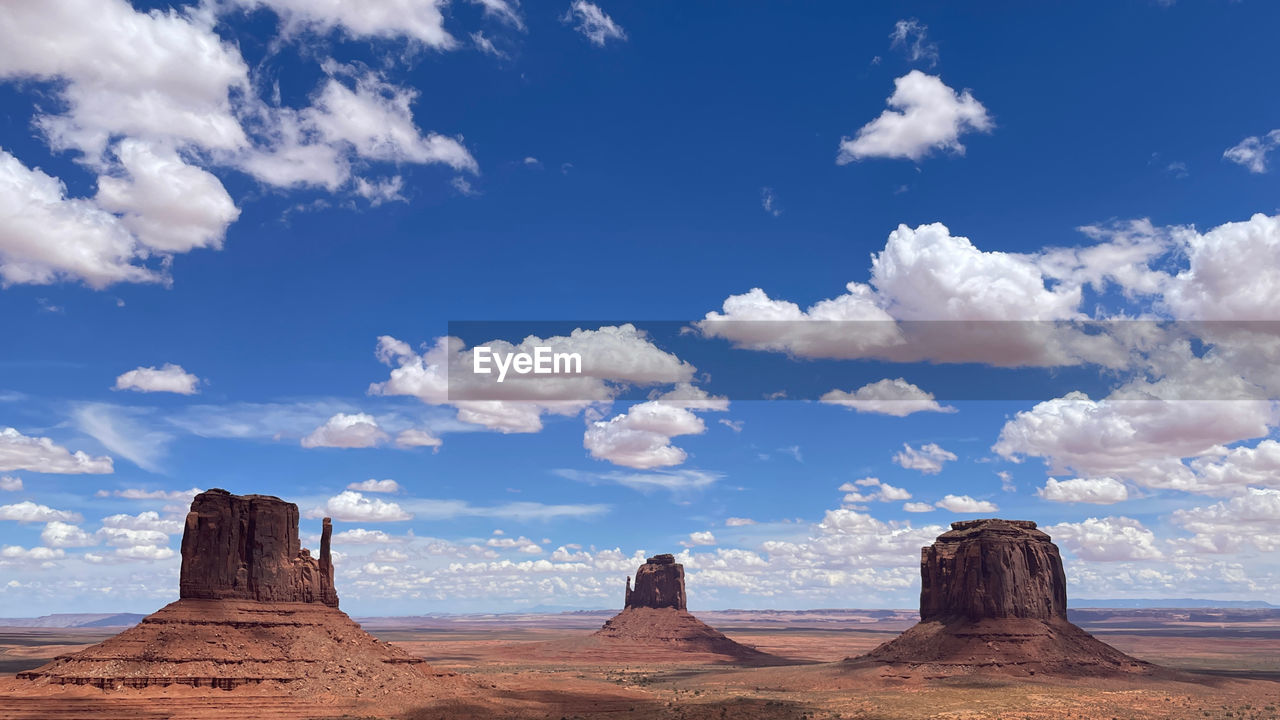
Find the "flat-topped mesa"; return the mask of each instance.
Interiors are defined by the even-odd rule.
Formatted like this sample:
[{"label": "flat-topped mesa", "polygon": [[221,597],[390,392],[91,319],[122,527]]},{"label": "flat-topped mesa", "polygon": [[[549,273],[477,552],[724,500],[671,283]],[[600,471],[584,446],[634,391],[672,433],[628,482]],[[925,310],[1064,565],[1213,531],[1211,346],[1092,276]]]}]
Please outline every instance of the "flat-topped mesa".
[{"label": "flat-topped mesa", "polygon": [[221,489],[212,489],[196,496],[187,515],[181,549],[180,597],[184,599],[231,599],[267,602],[314,602],[337,608],[338,600],[334,586],[334,573],[330,555],[331,520],[324,518],[319,558],[313,558],[308,550],[300,546],[298,527],[299,511],[296,505],[272,496],[258,495],[237,496]]},{"label": "flat-topped mesa", "polygon": [[624,609],[638,608],[673,608],[679,610],[687,610],[683,565],[675,562],[674,556],[670,554],[660,554],[649,558],[636,572],[634,590],[629,577],[625,598]]},{"label": "flat-topped mesa", "polygon": [[951,530],[939,536],[933,545],[922,549],[921,620],[1024,618],[1049,620],[1066,618],[1066,580],[1059,551],[1047,534],[1037,529],[1035,522],[995,519],[953,522]]}]

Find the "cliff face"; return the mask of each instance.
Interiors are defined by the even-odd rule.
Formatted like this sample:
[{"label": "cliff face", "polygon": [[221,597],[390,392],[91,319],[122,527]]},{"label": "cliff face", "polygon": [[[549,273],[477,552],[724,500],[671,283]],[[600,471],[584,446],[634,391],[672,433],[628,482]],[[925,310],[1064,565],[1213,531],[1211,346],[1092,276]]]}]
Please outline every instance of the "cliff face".
[{"label": "cliff face", "polygon": [[307,550],[300,547],[298,530],[299,514],[297,506],[274,497],[261,495],[237,496],[218,488],[196,495],[187,516],[181,548],[180,598],[188,599],[232,599],[268,602],[313,602],[338,607],[330,554],[331,520],[324,518],[319,559],[313,558]]},{"label": "cliff face", "polygon": [[647,559],[646,563],[637,570],[634,590],[629,579],[625,598],[624,609],[641,608],[672,608],[680,610],[687,610],[683,566],[675,562],[674,556],[670,554],[661,554]]},{"label": "cliff face", "polygon": [[1059,550],[1044,532],[1037,530],[1035,522],[988,519],[952,523],[952,530],[939,536],[934,544],[922,549],[921,621],[966,618],[971,620],[1011,618],[1053,619],[1066,617],[1066,582]]},{"label": "cliff face", "polygon": [[1066,620],[1066,582],[1059,550],[1033,521],[987,519],[951,523],[953,529],[939,536],[933,545],[922,549],[921,621],[894,639],[849,662],[887,664],[909,669],[927,666],[927,673],[947,675],[986,672],[1026,676],[1044,673],[1103,676],[1117,672],[1150,673],[1151,665],[1130,657],[1096,639]]}]

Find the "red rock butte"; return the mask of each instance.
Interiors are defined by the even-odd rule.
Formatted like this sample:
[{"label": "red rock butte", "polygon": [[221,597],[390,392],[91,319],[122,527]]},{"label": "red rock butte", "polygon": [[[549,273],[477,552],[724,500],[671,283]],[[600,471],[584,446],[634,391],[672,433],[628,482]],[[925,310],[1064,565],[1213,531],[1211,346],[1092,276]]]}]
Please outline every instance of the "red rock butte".
[{"label": "red rock butte", "polygon": [[259,495],[238,496],[217,488],[195,496],[183,534],[180,597],[133,627],[101,643],[16,676],[43,685],[87,685],[107,689],[178,685],[230,689],[251,684],[278,683],[286,693],[311,695],[328,691],[353,697],[391,694],[416,694],[426,698],[448,673],[436,674],[421,659],[371,636],[339,609],[329,548],[331,520],[323,520],[319,558],[299,545],[297,506],[274,497]]},{"label": "red rock butte", "polygon": [[1066,580],[1059,550],[1034,522],[985,519],[952,523],[951,530],[939,536],[933,545],[922,548],[920,622],[895,639],[848,663],[922,667],[944,674],[977,671],[1019,675],[1050,674],[1099,675],[1119,672],[1142,673],[1154,668],[1101,642],[1067,620]]},{"label": "red rock butte", "polygon": [[634,589],[628,576],[623,610],[604,624],[589,640],[615,658],[658,658],[675,661],[684,656],[701,654],[715,656],[717,660],[747,664],[778,664],[781,659],[734,641],[687,612],[684,569],[671,554],[661,554],[649,558],[636,572]]}]

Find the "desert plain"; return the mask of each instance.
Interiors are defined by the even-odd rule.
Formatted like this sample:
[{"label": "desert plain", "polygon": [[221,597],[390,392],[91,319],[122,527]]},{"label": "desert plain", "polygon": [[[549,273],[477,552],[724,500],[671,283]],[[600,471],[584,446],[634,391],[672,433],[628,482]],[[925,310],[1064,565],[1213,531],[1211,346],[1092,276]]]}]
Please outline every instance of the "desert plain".
[{"label": "desert plain", "polygon": [[441,692],[435,697],[294,697],[265,684],[222,691],[171,686],[118,693],[85,687],[50,687],[33,696],[13,675],[113,636],[124,628],[0,628],[0,718],[475,718],[782,718],[911,719],[1208,718],[1259,719],[1280,717],[1280,609],[1083,609],[1068,611],[1072,621],[1123,652],[1176,671],[1163,679],[1035,678],[876,678],[843,669],[840,660],[863,654],[910,627],[918,619],[915,610],[703,611],[696,616],[739,642],[795,662],[788,666],[744,667],[681,652],[618,663],[601,656],[553,657],[530,651],[543,645],[582,642],[615,613],[610,611],[545,614],[461,615],[355,619],[372,634],[426,660],[437,674]]}]

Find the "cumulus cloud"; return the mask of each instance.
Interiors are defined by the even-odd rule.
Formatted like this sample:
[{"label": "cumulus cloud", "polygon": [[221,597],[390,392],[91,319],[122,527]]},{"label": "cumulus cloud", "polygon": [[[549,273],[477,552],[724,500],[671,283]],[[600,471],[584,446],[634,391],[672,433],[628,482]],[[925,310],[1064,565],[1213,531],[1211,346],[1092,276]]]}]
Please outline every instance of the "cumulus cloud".
[{"label": "cumulus cloud", "polygon": [[568,24],[575,24],[573,28],[583,35],[594,45],[602,48],[610,40],[626,41],[627,36],[623,28],[619,25],[596,4],[582,0],[574,0],[561,20]]},{"label": "cumulus cloud", "polygon": [[313,517],[328,516],[338,521],[355,522],[394,522],[410,520],[414,517],[412,513],[407,512],[397,503],[368,498],[358,492],[347,490],[328,499],[323,507],[313,509],[309,515]]},{"label": "cumulus cloud", "polygon": [[955,412],[955,408],[941,405],[935,400],[934,396],[902,378],[886,379],[865,385],[850,393],[835,388],[821,396],[820,402],[842,406],[859,412],[883,414],[899,417],[904,417],[916,412]]},{"label": "cumulus cloud", "polygon": [[[269,7],[281,16],[286,36],[304,30],[339,31],[352,38],[406,38],[441,50],[458,46],[444,29],[439,3],[413,0],[372,0],[357,7],[334,0],[239,0],[166,10],[138,11],[126,0],[104,0],[87,5],[73,0],[52,0],[8,8],[0,18],[0,80],[50,82],[56,111],[37,107],[34,124],[52,151],[77,153],[75,159],[97,177],[94,197],[70,197],[62,181],[0,149],[0,282],[6,285],[79,281],[97,290],[121,282],[168,283],[172,257],[202,248],[217,249],[241,212],[213,169],[239,169],[265,184],[281,187],[310,186],[362,195],[376,203],[399,198],[399,180],[375,181],[353,175],[373,162],[441,164],[473,174],[479,167],[458,138],[417,130],[410,108],[416,92],[390,83],[380,74],[325,61],[326,79],[302,108],[281,106],[278,95],[267,101],[257,90],[269,85],[244,61],[236,45],[218,36],[219,14],[238,7]],[[506,2],[485,2],[486,12],[501,14]]]},{"label": "cumulus cloud", "polygon": [[[1165,401],[1149,395],[1132,398],[1122,393],[1096,402],[1083,393],[1075,392],[1037,404],[1006,422],[993,449],[1002,456],[1017,461],[1027,456],[1044,458],[1051,473],[1074,473],[1083,477],[1127,479],[1145,487],[1222,494],[1237,492],[1241,489],[1227,469],[1230,460],[1214,471],[1212,461],[1200,465],[1207,470],[1199,476],[1179,459],[1207,455],[1224,444],[1266,435],[1273,413],[1269,403],[1241,401]],[[1245,462],[1245,453],[1238,453],[1234,459]]]},{"label": "cumulus cloud", "polygon": [[1259,174],[1267,172],[1268,154],[1280,145],[1280,129],[1270,131],[1264,136],[1252,136],[1244,138],[1240,143],[1227,149],[1223,154],[1224,158],[1247,168],[1250,172]]},{"label": "cumulus cloud", "polygon": [[932,512],[935,510],[934,506],[928,503],[920,502],[908,502],[903,505],[904,512],[919,513]]},{"label": "cumulus cloud", "polygon": [[717,540],[711,531],[700,531],[691,533],[688,540],[680,543],[686,547],[709,546],[717,544]]},{"label": "cumulus cloud", "polygon": [[425,430],[412,428],[400,432],[396,436],[395,441],[395,445],[401,448],[430,447],[437,450],[442,444],[442,440]]},{"label": "cumulus cloud", "polygon": [[845,483],[840,486],[839,491],[846,493],[842,501],[849,504],[863,503],[875,501],[888,502],[909,500],[913,497],[907,490],[887,484],[874,477],[868,477],[849,483]]},{"label": "cumulus cloud", "polygon": [[961,495],[947,494],[943,499],[935,503],[936,507],[956,513],[989,513],[998,511],[997,505],[988,501],[975,499],[967,495]]},{"label": "cumulus cloud", "polygon": [[388,380],[370,385],[369,394],[413,396],[430,405],[447,405],[456,408],[458,420],[506,433],[528,433],[541,431],[543,414],[571,416],[592,405],[611,401],[621,387],[689,383],[696,368],[653,345],[644,332],[628,324],[590,330],[576,329],[567,336],[527,337],[518,346],[501,340],[481,344],[496,355],[507,356],[516,353],[534,353],[537,347],[549,347],[553,353],[577,353],[581,358],[581,374],[508,375],[503,383],[497,383],[497,373],[481,374],[474,372],[474,348],[467,350],[459,338],[439,338],[420,355],[409,344],[389,336],[380,337],[377,352],[379,359],[393,367]]},{"label": "cumulus cloud", "polygon": [[322,425],[301,440],[302,447],[307,448],[329,447],[342,448],[367,448],[374,447],[388,439],[388,435],[382,430],[374,418],[370,415],[362,413],[350,414],[339,413],[334,415]]},{"label": "cumulus cloud", "polygon": [[1173,515],[1173,522],[1194,534],[1186,545],[1202,552],[1220,553],[1235,552],[1250,545],[1263,552],[1274,552],[1280,549],[1280,489],[1266,488],[1249,488],[1243,495],[1205,507],[1176,510]]},{"label": "cumulus cloud", "polygon": [[626,412],[606,421],[593,421],[584,434],[583,445],[592,457],[627,467],[642,469],[671,466],[683,463],[688,456],[685,451],[671,444],[671,438],[675,436],[704,433],[706,428],[701,418],[686,409],[657,402],[646,402],[634,405]]},{"label": "cumulus cloud", "polygon": [[937,149],[963,155],[965,149],[958,139],[961,135],[970,132],[989,132],[994,125],[985,107],[967,90],[958,93],[939,78],[913,69],[906,75],[895,80],[895,92],[886,100],[889,107],[879,117],[862,127],[853,138],[845,137],[840,144],[837,163],[841,165],[870,157],[904,158],[918,161]]},{"label": "cumulus cloud", "polygon": [[24,501],[19,503],[0,506],[0,520],[16,521],[21,523],[58,521],[72,523],[79,522],[82,518],[79,513],[57,510],[47,506],[37,504],[31,501]]},{"label": "cumulus cloud", "polygon": [[17,492],[23,490],[23,482],[19,477],[5,476],[0,476],[0,491]]},{"label": "cumulus cloud", "polygon": [[125,372],[116,378],[113,390],[131,390],[141,392],[166,392],[187,395],[199,393],[200,378],[186,371],[179,365],[166,363],[159,370],[153,366],[141,367]]},{"label": "cumulus cloud", "polygon": [[85,531],[76,525],[56,520],[47,523],[41,534],[41,542],[46,546],[54,548],[85,547],[97,545],[98,542],[93,535]]},{"label": "cumulus cloud", "polygon": [[154,532],[166,535],[180,533],[184,528],[184,520],[179,515],[164,517],[154,511],[144,511],[136,515],[122,514],[107,516],[102,519],[102,525],[106,528],[140,531]]},{"label": "cumulus cloud", "polygon": [[350,483],[347,487],[348,490],[379,493],[397,493],[401,492],[402,488],[395,480],[387,479],[381,480],[369,479],[364,481]]},{"label": "cumulus cloud", "polygon": [[1136,560],[1159,560],[1165,555],[1158,547],[1154,534],[1137,520],[1121,516],[1103,518],[1089,518],[1079,523],[1061,523],[1044,528],[1056,542],[1063,544],[1083,560],[1105,562]]},{"label": "cumulus cloud", "polygon": [[72,452],[63,447],[56,445],[49,438],[25,436],[16,429],[10,427],[0,429],[0,471],[24,470],[42,473],[71,474],[91,473],[100,474],[114,472],[111,457],[92,457],[82,451]]},{"label": "cumulus cloud", "polygon": [[1125,484],[1112,478],[1077,478],[1060,481],[1051,478],[1047,480],[1045,486],[1036,492],[1038,496],[1047,500],[1068,503],[1113,504],[1129,499],[1128,489]]},{"label": "cumulus cloud", "polygon": [[924,474],[936,474],[942,471],[944,462],[957,460],[957,456],[934,443],[926,444],[917,449],[904,442],[903,450],[893,456],[893,462],[906,469],[918,470]]},{"label": "cumulus cloud", "polygon": [[65,551],[59,548],[36,547],[30,548],[25,548],[18,546],[7,545],[0,549],[0,566],[15,566],[34,565],[44,567],[52,567],[56,564],[53,561],[65,558]]}]

